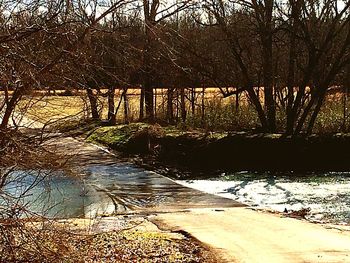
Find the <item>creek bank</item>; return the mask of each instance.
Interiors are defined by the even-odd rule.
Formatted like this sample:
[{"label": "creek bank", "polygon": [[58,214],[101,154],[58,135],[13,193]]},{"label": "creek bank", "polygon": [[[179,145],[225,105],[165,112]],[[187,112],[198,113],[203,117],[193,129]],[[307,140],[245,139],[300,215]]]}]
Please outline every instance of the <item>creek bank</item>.
[{"label": "creek bank", "polygon": [[141,123],[135,123],[127,125],[107,126],[94,126],[94,129],[84,133],[88,141],[101,144],[122,153],[124,157],[129,158],[139,165],[177,179],[212,177],[220,172],[237,171],[280,172],[293,171],[297,172],[346,171],[350,170],[350,150],[350,134],[313,135],[308,137],[300,137],[296,138],[286,137],[279,134],[257,134],[245,132],[227,133],[197,131],[183,131],[173,126],[162,127],[158,125],[152,125]]}]

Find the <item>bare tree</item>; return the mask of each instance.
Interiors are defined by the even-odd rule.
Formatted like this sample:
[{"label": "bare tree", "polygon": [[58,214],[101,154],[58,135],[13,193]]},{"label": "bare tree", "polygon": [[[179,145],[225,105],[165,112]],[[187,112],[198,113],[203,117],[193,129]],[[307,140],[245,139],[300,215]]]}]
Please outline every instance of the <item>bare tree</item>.
[{"label": "bare tree", "polygon": [[[169,18],[187,8],[191,2],[190,0],[178,1],[168,4],[159,0],[143,0],[141,5],[143,10],[145,39],[143,50],[143,85],[142,89],[144,93],[146,117],[150,122],[154,121],[154,91],[153,93],[155,75],[157,75],[157,70],[154,66],[155,62],[159,56],[157,44],[159,45],[159,32],[161,29],[161,24],[165,19]],[[142,97],[141,97],[140,116],[141,118],[143,115]]]}]

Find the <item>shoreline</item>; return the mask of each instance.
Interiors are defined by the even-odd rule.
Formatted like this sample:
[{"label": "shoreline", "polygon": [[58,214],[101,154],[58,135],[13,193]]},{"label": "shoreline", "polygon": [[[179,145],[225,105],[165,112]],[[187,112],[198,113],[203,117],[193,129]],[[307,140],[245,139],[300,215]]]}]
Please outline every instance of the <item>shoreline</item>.
[{"label": "shoreline", "polygon": [[[350,252],[346,244],[350,244],[350,237],[349,232],[344,232],[338,229],[327,229],[327,227],[301,220],[297,220],[279,215],[273,215],[266,212],[262,212],[252,211],[247,208],[227,208],[213,207],[211,208],[203,208],[189,209],[185,212],[179,211],[173,211],[170,213],[158,213],[154,215],[156,222],[162,222],[169,231],[180,231],[194,237],[203,244],[213,249],[214,254],[226,258],[228,262],[261,262],[262,257],[267,262],[299,262],[295,260],[299,258],[301,263],[306,260],[323,259],[318,262],[329,262],[334,259],[339,260],[333,262],[339,262],[349,259]],[[100,162],[113,163],[109,156],[101,156],[101,152],[84,143],[84,145],[77,147],[77,141],[72,141],[70,146],[76,150],[80,149],[81,156],[95,156]],[[296,241],[301,239],[307,241],[308,246],[305,248]],[[275,237],[276,233],[282,236],[286,236],[289,238],[281,240]],[[68,144],[65,143],[61,146],[70,148]],[[337,249],[337,252],[331,251],[329,249]],[[197,223],[202,221],[202,225]],[[254,255],[259,255],[259,257],[254,257]],[[296,259],[294,255],[299,255]]]},{"label": "shoreline", "polygon": [[286,137],[280,134],[254,134],[242,132],[238,133],[206,133],[202,131],[182,131],[172,127],[162,127],[158,125],[150,125],[142,123],[136,123],[127,125],[107,126],[99,126],[86,130],[83,126],[71,131],[73,135],[83,137],[86,141],[102,145],[113,151],[117,152],[120,157],[130,161],[143,168],[155,171],[175,179],[209,178],[224,172],[237,172],[241,171],[281,173],[287,172],[293,174],[319,172],[345,172],[350,171],[350,151],[350,134],[313,135],[306,138],[300,137],[296,138]]},{"label": "shoreline", "polygon": [[[131,151],[131,149],[135,149],[135,143],[134,139],[131,139],[120,147],[115,147],[111,148],[109,144],[98,142],[97,147],[100,147],[107,152],[111,154],[114,154],[119,157],[122,156],[124,161],[133,163],[139,167],[158,173],[176,180],[198,180],[219,177],[221,171],[217,169],[207,169],[208,173],[204,173],[201,171],[188,172],[189,168],[188,166],[173,165],[173,163],[165,162],[160,161],[160,157],[166,155],[168,151],[163,151],[163,153],[151,151],[147,152],[139,152]],[[281,140],[280,136],[262,135],[233,135],[225,136],[219,139],[210,138],[213,146],[219,142],[222,145],[221,139],[228,140],[232,139],[237,139],[238,136],[244,140],[257,140],[255,138],[272,141]],[[153,138],[153,147],[160,148],[162,147],[162,140],[168,140],[179,141],[188,140],[195,141],[193,148],[198,147],[199,143],[204,142],[197,138],[200,135],[192,136],[186,134],[179,137],[164,136],[159,138]],[[334,135],[330,137],[315,137],[304,139],[302,140],[309,140],[309,143],[315,144],[324,142],[323,139],[327,142],[334,140],[348,140],[350,136],[344,135]],[[288,217],[300,212],[308,207],[307,206],[300,208],[290,208],[287,214],[277,210],[274,210]],[[304,177],[306,173],[302,171],[288,172],[288,176],[299,176],[301,173]],[[285,176],[284,171],[273,171],[265,173],[278,176],[281,175]],[[326,220],[320,220],[317,222],[312,218],[307,220],[313,223],[330,223]],[[283,139],[282,143],[288,142],[292,138],[282,138]],[[340,225],[344,225],[340,222],[335,224]],[[81,136],[80,139],[86,141]],[[178,152],[178,147],[174,150]],[[315,172],[307,174],[313,175]],[[249,204],[242,202],[244,204],[249,206]],[[263,210],[267,207],[261,207]],[[96,140],[91,142],[96,143]],[[147,135],[149,133],[142,133]]]},{"label": "shoreline", "polygon": [[[303,213],[308,211],[304,211],[308,206],[298,209],[288,209],[288,213],[271,208],[263,207],[251,207],[249,203],[239,201],[244,205],[254,210],[256,209],[260,211],[266,211],[270,213],[275,213],[285,217],[289,217],[307,221],[311,223],[320,224],[329,224],[341,226],[349,226],[349,223],[339,222],[333,222],[325,220],[316,220],[313,218],[305,218],[304,216],[308,214],[300,215]],[[134,164],[139,167],[161,174],[167,177],[169,176],[169,172],[173,173],[175,171],[169,170],[159,169],[159,167],[145,164],[141,165],[137,161],[142,160],[140,156],[136,162],[134,158],[130,157],[124,157],[123,162],[129,162]],[[102,145],[96,145],[95,143],[95,147],[106,152],[106,153],[111,154],[118,157],[121,153],[117,151]],[[203,177],[194,177],[193,179],[193,174],[190,174],[191,177],[175,178],[172,175],[170,178],[171,180],[175,180],[176,183],[179,183],[178,180],[189,180],[194,179],[194,180],[198,179],[199,180],[203,179]],[[203,191],[209,194],[220,196],[214,193]],[[227,197],[223,197],[228,199],[235,200],[234,199]],[[188,185],[180,183],[182,185],[188,187]],[[82,142],[85,140],[80,137],[80,139]],[[198,191],[199,189],[194,188]]]}]

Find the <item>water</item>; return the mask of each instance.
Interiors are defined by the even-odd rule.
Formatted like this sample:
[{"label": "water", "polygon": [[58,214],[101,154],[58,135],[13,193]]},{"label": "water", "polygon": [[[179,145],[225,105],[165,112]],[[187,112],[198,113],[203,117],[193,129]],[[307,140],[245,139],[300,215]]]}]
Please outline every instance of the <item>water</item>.
[{"label": "water", "polygon": [[274,174],[268,173],[262,174],[256,173],[242,172],[228,175],[223,175],[218,178],[206,180],[178,181],[183,185],[203,191],[231,199],[256,207],[276,210],[281,212],[285,210],[299,210],[303,208],[310,208],[312,212],[306,217],[311,220],[315,220],[324,222],[341,223],[350,224],[350,173],[338,173],[306,174],[302,175],[294,174]]},{"label": "water", "polygon": [[20,208],[24,207],[33,213],[23,216],[44,215],[50,217],[68,218],[73,217],[93,217],[104,214],[127,213],[133,211],[163,211],[171,209],[183,209],[192,207],[241,206],[241,204],[215,196],[208,195],[202,192],[193,190],[178,184],[169,179],[152,172],[141,169],[129,164],[116,163],[109,165],[84,165],[83,175],[79,177],[66,176],[61,172],[39,171],[18,171],[11,174],[10,179],[4,189],[4,194],[0,195],[0,215],[2,206],[6,208],[12,207],[16,208],[14,212],[21,213]]},{"label": "water", "polygon": [[21,213],[24,216],[29,216],[42,215],[52,217],[78,217],[83,215],[87,216],[94,211],[88,211],[89,206],[95,203],[104,203],[100,196],[96,194],[87,195],[86,193],[93,190],[90,186],[80,179],[65,176],[62,172],[38,171],[17,171],[12,173],[7,184],[4,188],[4,194],[0,198],[0,206],[11,207],[17,208],[17,213]]},{"label": "water", "polygon": [[[24,216],[42,215],[53,217],[92,217],[103,214],[122,213],[137,210],[144,211],[151,208],[161,211],[169,209],[182,209],[196,207],[211,207],[238,206],[233,200],[259,208],[267,208],[279,211],[290,210],[299,210],[303,208],[310,208],[311,212],[307,219],[337,223],[350,223],[350,173],[332,173],[300,175],[296,174],[265,174],[242,172],[218,177],[207,180],[177,181],[181,184],[199,190],[195,192],[155,173],[149,172],[129,164],[114,164],[110,165],[86,165],[83,177],[66,177],[63,172],[41,171],[18,171],[12,173],[4,189],[4,194],[0,195],[0,213],[5,208],[8,213],[10,207],[13,214],[22,212],[20,207],[24,207],[33,213]],[[230,199],[225,199],[205,194],[200,191],[224,197]],[[15,204],[12,197],[21,197]]]}]

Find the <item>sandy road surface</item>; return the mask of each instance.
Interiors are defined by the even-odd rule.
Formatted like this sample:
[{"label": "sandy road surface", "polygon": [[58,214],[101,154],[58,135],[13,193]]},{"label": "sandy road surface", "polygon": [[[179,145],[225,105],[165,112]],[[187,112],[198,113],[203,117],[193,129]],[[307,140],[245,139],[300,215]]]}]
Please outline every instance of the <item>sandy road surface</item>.
[{"label": "sandy road surface", "polygon": [[216,249],[227,262],[267,263],[304,262],[350,262],[350,232],[333,229],[329,229],[324,226],[289,218],[284,218],[278,215],[257,212],[246,208],[226,208],[222,209],[194,209],[188,212],[170,213],[157,215],[152,219],[161,227],[170,228],[173,230],[184,230],[203,242],[208,244]]}]

